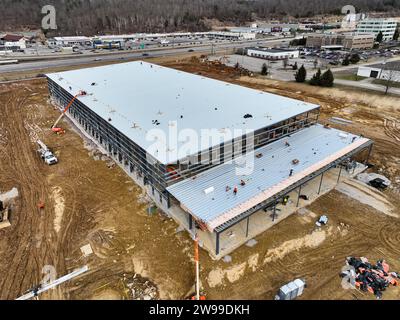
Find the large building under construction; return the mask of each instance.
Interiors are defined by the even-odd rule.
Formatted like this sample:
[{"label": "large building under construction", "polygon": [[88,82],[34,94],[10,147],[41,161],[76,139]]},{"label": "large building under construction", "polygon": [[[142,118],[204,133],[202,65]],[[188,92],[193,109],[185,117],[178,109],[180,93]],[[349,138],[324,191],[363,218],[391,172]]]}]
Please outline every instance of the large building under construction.
[{"label": "large building under construction", "polygon": [[[299,196],[293,199],[295,208],[299,206],[303,188],[312,181],[318,181],[316,193],[320,193],[324,178],[333,169],[340,180],[340,175],[353,173],[366,167],[354,161],[367,160],[372,146],[371,140],[319,124],[320,106],[187,73],[139,61],[134,62],[51,74],[47,75],[51,97],[60,108],[65,108],[78,92],[86,92],[74,101],[67,114],[70,120],[90,139],[109,155],[136,181],[145,188],[156,205],[180,223],[193,235],[197,230],[202,245],[215,258],[223,256],[265,230],[273,223],[285,217],[282,204],[295,190]],[[365,150],[365,158],[359,160]]]}]

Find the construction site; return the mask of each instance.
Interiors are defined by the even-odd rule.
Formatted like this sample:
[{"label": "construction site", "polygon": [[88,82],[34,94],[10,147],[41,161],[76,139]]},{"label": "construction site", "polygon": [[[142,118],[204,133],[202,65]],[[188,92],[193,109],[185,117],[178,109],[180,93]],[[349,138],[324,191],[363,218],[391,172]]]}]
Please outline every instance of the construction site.
[{"label": "construction site", "polygon": [[[305,279],[307,286],[300,299],[375,299],[374,295],[362,290],[345,290],[339,275],[348,256],[365,257],[374,262],[383,258],[393,271],[400,271],[400,200],[400,125],[398,121],[399,104],[394,97],[355,91],[348,88],[323,89],[269,80],[202,58],[193,57],[181,59],[154,59],[151,63],[139,61],[71,71],[54,70],[43,79],[0,84],[0,196],[6,224],[0,230],[0,258],[8,264],[0,264],[0,299],[16,299],[41,284],[45,266],[53,266],[59,278],[85,266],[85,272],[41,294],[39,299],[186,299],[195,293],[195,262],[199,260],[199,287],[207,299],[273,299],[281,286],[297,278]],[[173,145],[153,133],[190,129],[201,137],[204,129],[215,129],[221,136],[205,144],[191,143],[181,153],[185,140]],[[361,180],[370,174],[379,174],[390,181],[382,190]],[[400,299],[399,287],[395,286],[385,290],[382,299]],[[201,249],[197,260],[193,247],[195,236]]]}]

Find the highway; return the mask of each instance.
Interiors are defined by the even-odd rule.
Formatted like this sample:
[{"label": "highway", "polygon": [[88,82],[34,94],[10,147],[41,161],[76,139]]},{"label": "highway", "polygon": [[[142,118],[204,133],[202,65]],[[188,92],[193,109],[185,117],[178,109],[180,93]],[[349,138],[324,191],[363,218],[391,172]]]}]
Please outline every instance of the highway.
[{"label": "highway", "polygon": [[112,53],[96,54],[93,53],[89,54],[75,55],[67,57],[62,57],[58,56],[42,58],[35,61],[22,61],[18,64],[0,66],[0,74],[4,73],[23,72],[41,70],[52,68],[77,66],[81,65],[96,64],[103,62],[122,62],[125,60],[139,59],[174,56],[185,54],[192,53],[200,53],[209,54],[213,51],[223,55],[224,51],[228,52],[235,48],[241,48],[258,45],[267,45],[271,46],[291,41],[294,38],[278,38],[280,39],[264,40],[260,39],[247,41],[235,42],[228,42],[203,45],[189,47],[169,48],[163,48],[130,52],[120,51]]}]

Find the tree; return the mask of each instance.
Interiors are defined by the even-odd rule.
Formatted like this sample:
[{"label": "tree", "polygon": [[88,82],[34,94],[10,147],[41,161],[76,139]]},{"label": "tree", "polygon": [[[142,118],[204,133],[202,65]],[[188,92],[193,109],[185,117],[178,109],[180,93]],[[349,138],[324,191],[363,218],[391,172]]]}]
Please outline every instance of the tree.
[{"label": "tree", "polygon": [[325,87],[332,87],[334,84],[334,77],[332,72],[329,68],[327,71],[323,73],[320,79],[320,86]]},{"label": "tree", "polygon": [[383,40],[383,35],[382,31],[380,31],[377,36],[376,39],[377,42],[381,43]]},{"label": "tree", "polygon": [[306,69],[305,68],[303,64],[296,73],[295,76],[296,82],[300,83],[304,83],[306,81],[307,73]]},{"label": "tree", "polygon": [[284,57],[286,58],[281,62],[283,62],[283,66],[286,71],[286,69],[289,63],[289,61],[288,57]]},{"label": "tree", "polygon": [[311,84],[309,85],[319,86],[321,82],[321,71],[322,70],[318,69],[317,73],[313,75],[313,76],[309,83]]},{"label": "tree", "polygon": [[342,62],[343,67],[344,66],[348,66],[350,64],[350,60],[348,55],[346,55]]},{"label": "tree", "polygon": [[314,69],[316,69],[318,65],[318,59],[317,58],[313,61]]},{"label": "tree", "polygon": [[395,70],[392,66],[391,70],[385,69],[386,68],[382,69],[382,70],[380,78],[382,80],[383,84],[385,87],[385,94],[387,94],[388,93],[390,88],[395,84],[395,81],[397,74],[400,74],[400,68],[399,70]]},{"label": "tree", "polygon": [[395,32],[393,36],[393,40],[397,41],[399,39],[400,33],[398,27],[395,31]]},{"label": "tree", "polygon": [[261,73],[261,75],[268,75],[268,68],[266,63],[265,62],[262,66]]},{"label": "tree", "polygon": [[298,70],[298,65],[296,61],[295,63],[292,67],[292,68],[294,71]]},{"label": "tree", "polygon": [[360,54],[353,54],[350,58],[350,62],[353,64],[357,64],[361,59],[359,55]]}]

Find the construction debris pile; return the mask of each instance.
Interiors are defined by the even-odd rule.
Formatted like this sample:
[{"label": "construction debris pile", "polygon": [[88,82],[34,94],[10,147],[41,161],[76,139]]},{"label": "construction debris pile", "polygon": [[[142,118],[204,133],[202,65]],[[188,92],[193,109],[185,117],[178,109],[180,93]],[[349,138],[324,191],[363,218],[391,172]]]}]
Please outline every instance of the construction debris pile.
[{"label": "construction debris pile", "polygon": [[153,283],[137,274],[135,274],[130,280],[126,279],[124,280],[128,282],[127,286],[130,290],[131,294],[133,300],[157,300],[158,298],[158,294],[157,287]]},{"label": "construction debris pile", "polygon": [[359,258],[349,257],[346,260],[346,267],[350,267],[349,270],[341,272],[341,277],[343,278],[347,277],[349,280],[351,285],[365,292],[373,293],[377,299],[382,299],[382,292],[391,285],[396,286],[400,283],[395,279],[400,279],[400,273],[396,272],[390,272],[390,268],[385,260],[378,260],[376,265],[369,263],[368,259],[363,257]]}]

